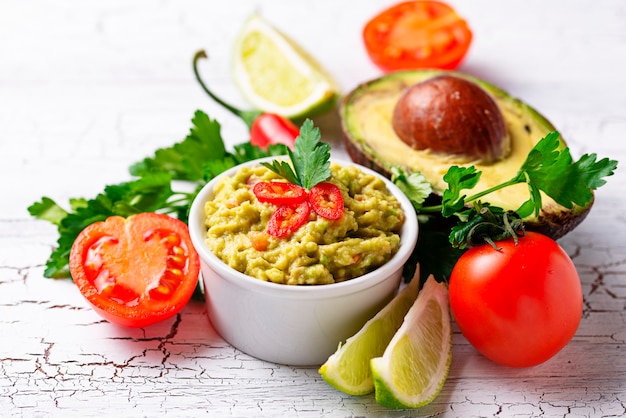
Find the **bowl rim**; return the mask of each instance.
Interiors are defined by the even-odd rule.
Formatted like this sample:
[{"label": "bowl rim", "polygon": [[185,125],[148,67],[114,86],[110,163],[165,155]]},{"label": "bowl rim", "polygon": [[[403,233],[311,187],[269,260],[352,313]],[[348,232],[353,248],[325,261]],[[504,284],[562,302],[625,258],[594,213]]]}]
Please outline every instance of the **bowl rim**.
[{"label": "bowl rim", "polygon": [[352,279],[341,282],[314,286],[288,285],[260,280],[231,268],[214,254],[205,243],[206,231],[204,224],[205,217],[204,210],[205,202],[212,197],[214,187],[221,177],[231,175],[241,168],[258,165],[262,162],[267,162],[284,158],[288,156],[271,156],[245,162],[231,168],[219,174],[202,187],[194,199],[191,206],[188,219],[189,230],[192,242],[202,261],[223,278],[234,284],[244,288],[274,295],[287,295],[291,297],[308,298],[315,298],[332,296],[336,297],[368,288],[390,277],[404,266],[414,249],[417,239],[419,226],[414,208],[405,194],[387,178],[371,169],[351,161],[331,158],[330,162],[345,166],[354,166],[366,173],[382,179],[385,183],[389,192],[393,194],[399,202],[406,215],[400,234],[401,244],[395,255],[383,265],[372,271]]}]

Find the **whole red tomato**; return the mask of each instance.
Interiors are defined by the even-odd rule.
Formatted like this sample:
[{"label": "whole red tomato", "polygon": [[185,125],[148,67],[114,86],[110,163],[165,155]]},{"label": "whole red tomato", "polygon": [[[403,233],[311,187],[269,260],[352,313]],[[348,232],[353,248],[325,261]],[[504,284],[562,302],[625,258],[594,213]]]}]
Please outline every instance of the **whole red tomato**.
[{"label": "whole red tomato", "polygon": [[451,310],[458,326],[469,342],[486,357],[499,364],[514,367],[529,367],[545,362],[562,349],[573,337],[581,320],[583,299],[579,276],[573,263],[565,251],[551,238],[537,233],[527,232],[516,245],[512,239],[496,242],[498,250],[487,244],[471,248],[460,257],[451,274],[449,288]]},{"label": "whole red tomato", "polygon": [[187,225],[181,221],[164,214],[150,213],[140,213],[127,218],[112,216],[101,222],[93,223],[82,230],[72,245],[70,256],[70,272],[81,293],[99,314],[110,322],[127,327],[142,327],[161,321],[178,313],[188,302],[196,287],[199,274],[199,256],[192,245]]}]

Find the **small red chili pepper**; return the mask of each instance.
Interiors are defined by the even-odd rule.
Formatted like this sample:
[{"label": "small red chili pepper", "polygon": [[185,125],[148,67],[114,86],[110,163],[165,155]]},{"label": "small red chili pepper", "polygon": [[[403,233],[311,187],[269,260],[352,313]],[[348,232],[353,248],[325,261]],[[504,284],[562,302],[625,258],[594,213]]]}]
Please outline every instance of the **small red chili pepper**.
[{"label": "small red chili pepper", "polygon": [[253,188],[253,192],[259,201],[263,203],[269,203],[277,205],[291,205],[300,203],[306,200],[307,196],[307,191],[302,187],[293,183],[274,181],[262,181],[255,184]]},{"label": "small red chili pepper", "polygon": [[207,54],[203,49],[195,53],[193,61],[193,66],[195,77],[205,92],[214,100],[229,111],[243,120],[250,130],[250,143],[266,150],[270,144],[283,144],[293,149],[296,137],[299,135],[299,128],[290,120],[279,115],[255,110],[245,111],[232,106],[221,99],[208,89],[199,74],[197,64],[200,58],[207,58]]},{"label": "small red chili pepper", "polygon": [[267,149],[270,144],[283,144],[292,149],[296,139],[299,134],[299,128],[288,119],[284,118],[279,115],[271,113],[262,113],[253,122],[250,132],[250,142],[254,145],[258,146],[263,149]]},{"label": "small red chili pepper", "polygon": [[295,231],[307,221],[310,213],[310,208],[308,203],[306,200],[296,205],[280,205],[270,218],[267,227],[267,232],[272,236],[280,238],[288,236]]},{"label": "small red chili pepper", "polygon": [[335,184],[327,182],[322,182],[312,187],[309,192],[309,203],[314,212],[327,219],[334,220],[341,218],[344,210],[344,202],[339,188]]}]

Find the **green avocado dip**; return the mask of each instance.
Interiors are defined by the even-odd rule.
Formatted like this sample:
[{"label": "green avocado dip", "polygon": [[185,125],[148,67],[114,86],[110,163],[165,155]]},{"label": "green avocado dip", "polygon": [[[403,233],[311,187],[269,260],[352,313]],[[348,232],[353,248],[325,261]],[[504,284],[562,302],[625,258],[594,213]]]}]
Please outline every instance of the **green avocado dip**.
[{"label": "green avocado dip", "polygon": [[343,166],[331,162],[331,176],[327,181],[336,184],[341,191],[344,202],[344,212],[340,219],[334,221],[318,216],[312,210],[307,222],[288,237],[278,238],[269,235],[266,231],[268,220],[276,209],[275,205],[259,202],[252,191],[254,184],[260,181],[285,181],[282,177],[263,166],[242,167],[234,176],[223,176],[214,189],[214,199],[206,202],[205,207],[207,233],[206,242],[211,251],[225,263],[238,271],[261,280],[287,285],[307,285],[328,284],[348,280],[369,272],[386,263],[397,251],[400,245],[399,233],[405,218],[401,205],[387,189],[384,181],[353,166]]}]

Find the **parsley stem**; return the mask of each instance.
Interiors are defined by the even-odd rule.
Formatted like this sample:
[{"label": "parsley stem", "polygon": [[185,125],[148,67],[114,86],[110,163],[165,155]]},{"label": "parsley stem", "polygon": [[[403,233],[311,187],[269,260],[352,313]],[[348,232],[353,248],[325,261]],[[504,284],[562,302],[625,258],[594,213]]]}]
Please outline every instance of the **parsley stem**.
[{"label": "parsley stem", "polygon": [[442,205],[434,205],[430,206],[424,206],[420,207],[417,211],[418,214],[423,213],[438,213],[442,211],[443,207]]},{"label": "parsley stem", "polygon": [[510,180],[490,188],[486,189],[471,196],[465,199],[466,204],[467,203],[475,201],[486,195],[487,195],[501,189],[523,182],[524,181],[520,179],[518,175]]},{"label": "parsley stem", "polygon": [[[478,200],[482,197],[501,189],[520,183],[525,182],[525,177],[518,175],[508,181],[495,186],[484,190],[464,199],[465,204]],[[440,205],[424,206],[419,208],[418,213],[437,213],[442,211],[444,205],[438,204]]]}]

